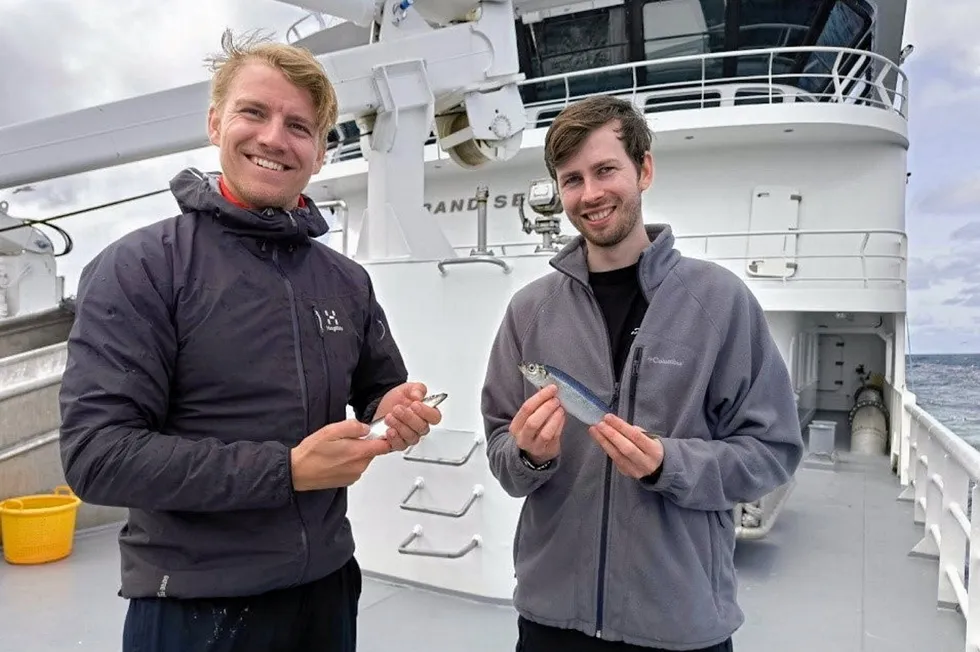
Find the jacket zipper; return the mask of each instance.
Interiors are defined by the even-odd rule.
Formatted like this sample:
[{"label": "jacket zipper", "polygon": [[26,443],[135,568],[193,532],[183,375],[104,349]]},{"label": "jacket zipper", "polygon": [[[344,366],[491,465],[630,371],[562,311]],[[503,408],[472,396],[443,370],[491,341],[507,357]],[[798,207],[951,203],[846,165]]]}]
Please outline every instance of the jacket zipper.
[{"label": "jacket zipper", "polygon": [[[604,467],[603,492],[603,503],[601,515],[599,553],[597,576],[597,598],[596,637],[601,639],[603,618],[605,561],[606,557],[606,545],[608,533],[608,514],[611,500],[610,491],[612,468],[612,461],[607,455]],[[587,290],[592,298],[594,309],[598,314],[606,336],[604,340],[610,372],[613,379],[614,389],[610,407],[617,412],[621,385],[621,381],[615,377],[614,371],[615,367],[614,353],[609,340],[609,329],[597,300],[590,286],[586,285]]]},{"label": "jacket zipper", "polygon": [[327,346],[325,338],[326,331],[323,324],[323,320],[316,305],[312,305],[312,310],[315,317],[320,338],[322,368],[324,375],[324,382],[327,389],[326,394],[328,398],[328,404],[326,408],[326,422],[330,423],[332,419],[330,401],[331,382],[330,377],[327,350]]},{"label": "jacket zipper", "polygon": [[[272,259],[284,282],[290,302],[292,326],[294,339],[294,354],[300,386],[304,413],[304,435],[309,432],[309,413],[305,372],[302,360],[299,321],[294,291],[291,282],[278,261],[278,247],[274,246],[272,252]],[[309,548],[307,528],[297,501],[293,501],[301,524],[300,530],[304,559],[303,566],[300,576],[300,582],[304,578],[309,561]]]},{"label": "jacket zipper", "polygon": [[[608,527],[608,515],[610,503],[610,491],[612,467],[611,459],[607,455],[605,461],[603,491],[603,500],[599,552],[597,587],[596,637],[602,639],[604,595],[604,581]],[[615,385],[613,405],[617,403],[619,398],[620,382],[616,381]]]},{"label": "jacket zipper", "polygon": [[[608,515],[611,501],[610,492],[612,465],[611,458],[607,457],[605,467],[603,496],[602,522],[600,538],[600,552],[598,572],[598,585],[596,638],[602,638],[604,595],[604,578],[607,547],[608,523]],[[635,416],[635,402],[637,381],[643,346],[635,348],[632,358],[629,386],[629,397],[626,421],[631,424]],[[614,398],[612,407],[618,409],[618,400],[622,382],[617,381],[615,387]]]}]

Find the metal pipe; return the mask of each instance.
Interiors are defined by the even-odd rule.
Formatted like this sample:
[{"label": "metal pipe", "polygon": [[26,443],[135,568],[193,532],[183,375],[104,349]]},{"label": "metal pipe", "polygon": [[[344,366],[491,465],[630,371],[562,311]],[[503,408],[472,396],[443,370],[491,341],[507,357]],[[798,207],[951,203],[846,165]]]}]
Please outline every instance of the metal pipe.
[{"label": "metal pipe", "polygon": [[489,195],[489,191],[486,185],[481,184],[477,188],[476,192],[477,206],[477,245],[470,255],[488,255],[492,256],[494,252],[487,250],[487,204]]}]

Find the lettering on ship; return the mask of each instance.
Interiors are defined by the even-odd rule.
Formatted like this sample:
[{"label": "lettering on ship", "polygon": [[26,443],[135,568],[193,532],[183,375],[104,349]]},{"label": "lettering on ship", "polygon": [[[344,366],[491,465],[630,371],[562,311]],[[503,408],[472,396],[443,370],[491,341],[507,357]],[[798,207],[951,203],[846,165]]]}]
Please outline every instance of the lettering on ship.
[{"label": "lettering on ship", "polygon": [[[429,212],[434,214],[475,211],[477,207],[477,197],[470,197],[460,197],[432,202],[425,202],[424,205]],[[499,194],[488,198],[488,208],[505,209],[508,205],[515,208],[521,205],[524,201],[525,193],[521,192],[516,192],[509,195],[505,194]]]}]

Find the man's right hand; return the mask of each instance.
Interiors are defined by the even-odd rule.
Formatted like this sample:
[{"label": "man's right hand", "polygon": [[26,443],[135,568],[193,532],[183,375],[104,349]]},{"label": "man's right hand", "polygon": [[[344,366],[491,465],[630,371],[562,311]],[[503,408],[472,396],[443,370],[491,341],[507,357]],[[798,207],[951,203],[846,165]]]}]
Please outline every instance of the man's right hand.
[{"label": "man's right hand", "polygon": [[369,432],[369,425],[353,419],[330,424],[309,435],[290,451],[293,486],[296,491],[319,490],[349,486],[358,480],[375,457],[390,452],[390,445],[385,439],[369,440],[358,439]]},{"label": "man's right hand", "polygon": [[565,413],[557,398],[557,387],[552,384],[543,388],[527,399],[513,419],[510,425],[510,431],[517,445],[534,464],[542,464],[557,457],[560,450],[560,438],[565,422]]}]

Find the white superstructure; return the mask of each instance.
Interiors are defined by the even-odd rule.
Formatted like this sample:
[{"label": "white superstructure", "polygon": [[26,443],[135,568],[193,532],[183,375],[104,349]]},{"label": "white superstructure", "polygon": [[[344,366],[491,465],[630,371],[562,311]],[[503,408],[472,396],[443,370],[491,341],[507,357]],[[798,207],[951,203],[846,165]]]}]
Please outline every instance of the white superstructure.
[{"label": "white superstructure", "polygon": [[[489,346],[512,293],[549,270],[548,259],[573,229],[549,198],[542,148],[547,126],[564,104],[593,93],[616,93],[642,107],[654,132],[655,181],[644,199],[645,221],[671,223],[682,253],[719,262],[743,277],[763,305],[798,392],[801,423],[836,421],[838,447],[889,459],[894,473],[916,503],[927,526],[919,552],[939,555],[942,540],[940,599],[967,605],[962,565],[968,520],[955,509],[966,501],[965,479],[980,477],[980,453],[959,444],[917,406],[905,387],[907,260],[905,225],[908,86],[898,63],[905,9],[903,1],[809,0],[792,3],[709,0],[501,0],[309,0],[290,2],[316,12],[287,32],[319,55],[337,86],[342,116],[328,161],[307,192],[335,218],[326,242],[366,265],[414,379],[448,395],[441,427],[406,455],[378,459],[351,492],[351,513],[361,564],[369,573],[503,602],[513,592],[512,537],[521,502],[506,496],[487,470],[479,397]],[[0,128],[0,189],[205,146],[205,82],[32,123]],[[0,287],[9,324],[42,316],[62,298],[49,242],[37,229],[4,230],[0,214]],[[0,434],[0,464],[53,464],[54,423]],[[17,379],[36,367],[48,378],[60,372],[34,362],[64,352],[57,342],[47,349],[23,352],[0,369],[0,408],[33,392]],[[757,505],[739,507],[742,539],[765,538],[785,505],[793,501],[790,484]],[[0,498],[46,487],[6,486],[0,480]],[[937,459],[958,493],[946,493]],[[831,473],[838,464],[836,452],[824,463]],[[816,465],[823,451],[811,440]]]}]

